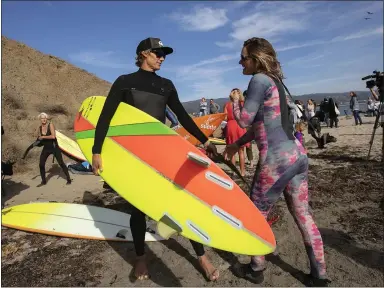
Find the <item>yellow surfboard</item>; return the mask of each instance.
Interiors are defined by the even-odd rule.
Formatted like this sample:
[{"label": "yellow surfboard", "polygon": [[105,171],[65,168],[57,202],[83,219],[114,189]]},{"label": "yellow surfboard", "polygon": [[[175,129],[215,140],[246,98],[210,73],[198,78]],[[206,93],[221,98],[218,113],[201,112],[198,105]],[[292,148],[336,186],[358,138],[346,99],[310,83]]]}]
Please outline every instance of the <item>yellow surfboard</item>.
[{"label": "yellow surfboard", "polygon": [[[100,175],[113,189],[129,202],[157,222],[159,235],[166,239],[176,233],[200,243],[223,250],[245,255],[265,255],[274,251],[276,243],[272,230],[263,216],[237,184],[218,166],[193,145],[167,126],[142,111],[124,103],[120,103],[111,121],[101,152],[103,168]],[[75,119],[74,126],[76,139],[87,160],[92,162],[92,147],[94,143],[95,129],[106,98],[102,96],[92,96],[84,100]]]},{"label": "yellow surfboard", "polygon": [[216,138],[212,137],[209,137],[209,141],[214,144],[217,145],[226,145],[226,143],[225,139]]},{"label": "yellow surfboard", "polygon": [[87,161],[80,148],[76,141],[73,140],[62,133],[56,129],[55,134],[56,132],[56,138],[60,149],[67,154],[73,158],[74,158],[80,161]]}]

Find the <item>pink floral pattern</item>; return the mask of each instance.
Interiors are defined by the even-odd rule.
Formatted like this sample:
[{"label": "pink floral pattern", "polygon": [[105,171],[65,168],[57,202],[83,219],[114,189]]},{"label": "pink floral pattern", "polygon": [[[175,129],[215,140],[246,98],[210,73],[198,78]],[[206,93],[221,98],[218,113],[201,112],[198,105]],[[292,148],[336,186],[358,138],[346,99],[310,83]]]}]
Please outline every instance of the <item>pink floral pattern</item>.
[{"label": "pink floral pattern", "polygon": [[[235,116],[240,125],[252,125],[255,140],[259,150],[259,170],[254,185],[251,190],[250,198],[263,215],[265,219],[278,198],[283,192],[289,209],[295,219],[306,246],[312,273],[316,273],[318,277],[326,277],[326,268],[324,256],[323,243],[320,233],[309,211],[308,198],[308,165],[307,152],[297,139],[293,141],[289,139],[282,128],[279,92],[273,81],[267,77],[260,76],[253,82],[253,91],[263,91],[262,95],[249,95],[242,110],[235,102],[234,106]],[[257,269],[265,266],[265,256],[252,256],[251,265]],[[266,89],[260,87],[267,87]]]}]

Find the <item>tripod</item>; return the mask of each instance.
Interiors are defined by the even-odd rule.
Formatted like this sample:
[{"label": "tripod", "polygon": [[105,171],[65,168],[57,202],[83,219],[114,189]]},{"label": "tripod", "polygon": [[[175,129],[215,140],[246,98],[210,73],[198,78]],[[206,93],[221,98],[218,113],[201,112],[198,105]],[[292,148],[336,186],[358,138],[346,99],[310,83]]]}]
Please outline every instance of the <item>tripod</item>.
[{"label": "tripod", "polygon": [[[369,159],[371,150],[373,144],[375,133],[377,128],[379,128],[380,124],[383,130],[382,141],[382,157],[381,162],[384,162],[384,122],[382,122],[380,123],[380,118],[384,112],[384,94],[382,90],[382,89],[379,88],[380,99],[379,100],[380,102],[378,112],[376,116],[376,117],[371,138],[369,142],[370,145],[368,154],[367,159]],[[371,89],[371,93],[373,94],[372,91]]]}]

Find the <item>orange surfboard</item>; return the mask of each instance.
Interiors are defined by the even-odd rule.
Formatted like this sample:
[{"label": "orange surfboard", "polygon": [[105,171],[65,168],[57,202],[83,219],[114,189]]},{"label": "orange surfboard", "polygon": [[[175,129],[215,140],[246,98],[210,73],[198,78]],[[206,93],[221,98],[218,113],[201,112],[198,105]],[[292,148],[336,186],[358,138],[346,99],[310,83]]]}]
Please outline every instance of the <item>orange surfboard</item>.
[{"label": "orange surfboard", "polygon": [[[215,131],[225,119],[226,117],[226,113],[218,113],[216,114],[212,114],[193,118],[194,121],[202,132],[204,133],[204,135],[208,137],[212,135]],[[202,143],[198,140],[193,136],[184,128],[179,125],[172,128],[175,131],[181,136],[192,144],[196,146]]]},{"label": "orange surfboard", "polygon": [[[218,249],[246,255],[264,255],[274,252],[276,244],[273,232],[265,219],[249,198],[241,189],[222,169],[176,132],[146,113],[125,103],[120,103],[110,123],[103,145],[101,153],[103,168],[100,175],[119,195],[157,222],[157,231],[160,236],[167,239],[176,233],[195,241]],[[94,144],[95,129],[105,102],[105,97],[93,96],[84,100],[75,119],[74,128],[77,141],[87,160],[92,162],[92,148]]]}]

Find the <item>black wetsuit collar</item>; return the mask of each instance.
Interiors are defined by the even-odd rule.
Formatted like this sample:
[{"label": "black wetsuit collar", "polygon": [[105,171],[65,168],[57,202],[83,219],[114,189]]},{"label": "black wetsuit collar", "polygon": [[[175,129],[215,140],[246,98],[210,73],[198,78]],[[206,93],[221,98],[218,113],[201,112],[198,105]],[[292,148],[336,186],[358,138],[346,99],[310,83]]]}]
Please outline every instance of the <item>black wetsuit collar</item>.
[{"label": "black wetsuit collar", "polygon": [[138,72],[144,75],[144,74],[151,75],[158,75],[154,72],[152,72],[150,71],[144,70],[141,68],[139,68]]}]

